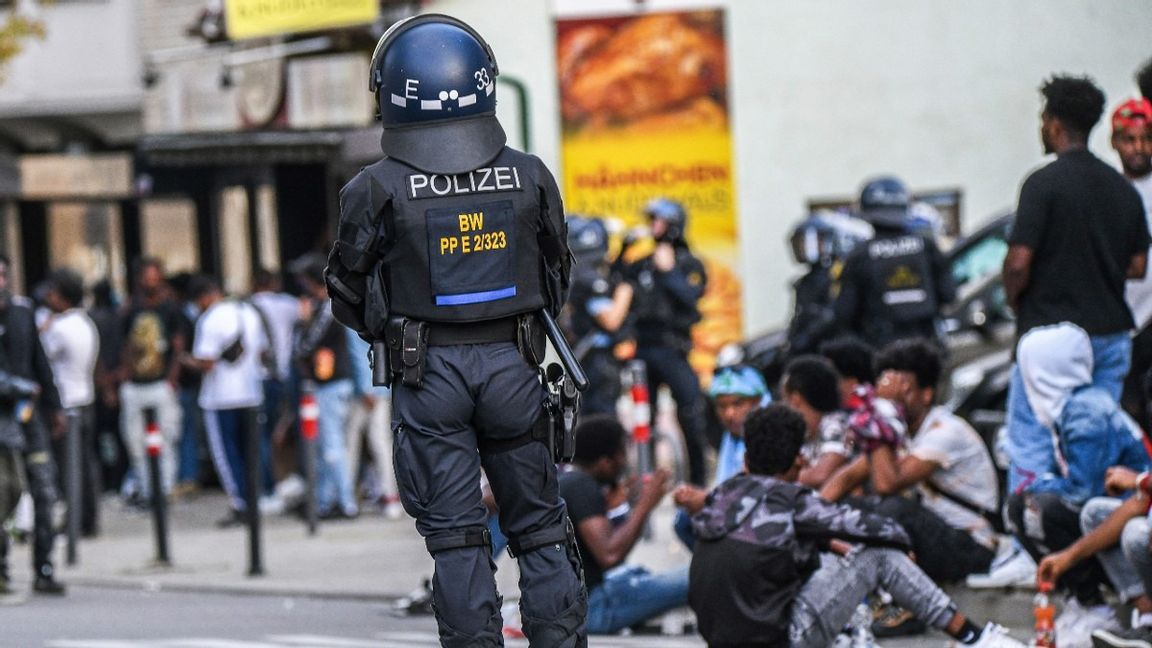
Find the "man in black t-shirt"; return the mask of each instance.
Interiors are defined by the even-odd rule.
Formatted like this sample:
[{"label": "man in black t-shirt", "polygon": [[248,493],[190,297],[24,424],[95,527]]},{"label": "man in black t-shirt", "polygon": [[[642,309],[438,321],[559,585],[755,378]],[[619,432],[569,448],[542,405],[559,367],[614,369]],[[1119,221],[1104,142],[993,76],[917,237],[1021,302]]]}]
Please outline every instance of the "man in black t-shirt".
[{"label": "man in black t-shirt", "polygon": [[147,502],[150,495],[150,483],[145,450],[145,412],[151,410],[155,413],[164,445],[160,455],[161,483],[165,494],[170,493],[176,479],[177,449],[182,427],[182,411],[178,397],[179,359],[186,350],[186,325],[164,277],[163,265],[159,259],[143,258],[137,262],[135,294],[123,317],[121,331],[123,343],[121,353],[119,394],[121,409],[121,433],[130,456],[138,487],[135,492],[141,504]]},{"label": "man in black t-shirt", "polygon": [[613,416],[597,415],[582,419],[577,427],[573,470],[559,475],[559,492],[567,507],[569,517],[575,526],[578,547],[583,558],[588,597],[587,629],[590,634],[612,634],[687,603],[688,583],[687,566],[660,574],[652,574],[641,566],[623,564],[645,528],[648,518],[665,494],[667,473],[661,470],[642,477],[635,502],[630,504],[627,498],[633,484],[622,479],[628,467],[623,428]]},{"label": "man in black t-shirt", "polygon": [[[1150,237],[1140,196],[1125,178],[1086,149],[1088,135],[1102,114],[1106,97],[1089,78],[1054,76],[1040,89],[1045,99],[1041,132],[1045,153],[1056,153],[1056,160],[1031,174],[1021,188],[1018,209],[1002,271],[1008,302],[1016,311],[1018,336],[1034,328],[1070,321],[1084,329],[1091,338],[1094,360],[1093,385],[1101,387],[1118,399],[1130,360],[1133,317],[1124,298],[1125,280],[1145,276]],[[1051,433],[1038,423],[1027,402],[1018,368],[1014,368],[1009,396],[1009,420],[1010,456],[1052,456]],[[1009,490],[1020,490],[1039,477],[1014,465],[1009,472]]]}]

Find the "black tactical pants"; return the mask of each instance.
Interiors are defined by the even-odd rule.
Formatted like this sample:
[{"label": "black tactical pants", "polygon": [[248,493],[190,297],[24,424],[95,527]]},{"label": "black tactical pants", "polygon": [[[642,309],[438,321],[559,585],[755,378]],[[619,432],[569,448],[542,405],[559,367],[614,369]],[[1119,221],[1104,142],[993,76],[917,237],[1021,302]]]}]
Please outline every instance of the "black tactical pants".
[{"label": "black tactical pants", "polygon": [[[540,413],[543,393],[535,368],[527,363],[512,342],[428,347],[423,388],[413,389],[396,382],[393,387],[394,458],[401,500],[427,544],[435,562],[433,597],[442,645],[453,647],[502,646],[501,599],[496,591],[490,545],[486,540],[486,510],[481,501],[480,469],[483,464],[499,509],[500,524],[512,547],[531,543],[531,536],[565,534],[570,527],[563,502],[559,498],[555,468],[544,444],[526,437]],[[519,553],[522,628],[534,648],[583,646],[586,599],[574,544],[562,540]]]},{"label": "black tactical pants", "polygon": [[685,352],[667,345],[638,348],[637,357],[645,362],[651,399],[655,406],[659,385],[667,385],[676,404],[678,422],[682,430],[689,463],[689,482],[703,486],[706,478],[704,450],[706,443],[706,403],[700,387],[699,379],[691,367]]},{"label": "black tactical pants", "polygon": [[[1011,495],[1006,502],[1007,515],[1015,537],[1038,564],[1044,556],[1068,548],[1081,537],[1080,515],[1081,507],[1066,502],[1058,494],[1043,492],[1039,493],[1020,493]],[[1071,592],[1082,605],[1090,606],[1104,603],[1099,587],[1109,582],[1107,576],[1097,558],[1091,557],[1071,567],[1058,581],[1057,585]]]},{"label": "black tactical pants", "polygon": [[580,395],[580,416],[598,414],[615,414],[617,402],[621,395],[621,382],[620,378],[621,364],[614,356],[611,348],[593,348],[583,359],[581,363],[588,377],[589,383],[588,389]]}]

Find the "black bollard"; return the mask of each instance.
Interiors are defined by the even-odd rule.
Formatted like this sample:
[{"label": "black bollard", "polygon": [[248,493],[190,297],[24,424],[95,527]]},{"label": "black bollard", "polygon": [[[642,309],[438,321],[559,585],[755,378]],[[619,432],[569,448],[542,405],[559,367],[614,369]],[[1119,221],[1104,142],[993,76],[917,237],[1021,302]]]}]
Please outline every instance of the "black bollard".
[{"label": "black bollard", "polygon": [[261,519],[259,505],[261,489],[261,469],[260,454],[261,432],[260,419],[262,412],[260,407],[246,409],[245,431],[246,447],[246,489],[247,499],[246,516],[249,535],[249,576],[261,576],[265,573],[262,564],[261,529]]},{"label": "black bollard", "polygon": [[163,443],[157,420],[155,408],[145,408],[144,413],[146,425],[145,438],[148,460],[151,497],[156,546],[156,562],[160,565],[166,566],[171,565],[168,548],[168,536],[166,506],[166,496],[164,492],[161,475],[160,460]]},{"label": "black bollard", "polygon": [[77,545],[81,530],[82,502],[83,496],[81,487],[83,483],[82,435],[80,410],[69,410],[66,415],[65,450],[67,465],[65,484],[66,483],[67,514],[66,529],[67,538],[66,563],[71,566],[78,563],[78,550]]}]

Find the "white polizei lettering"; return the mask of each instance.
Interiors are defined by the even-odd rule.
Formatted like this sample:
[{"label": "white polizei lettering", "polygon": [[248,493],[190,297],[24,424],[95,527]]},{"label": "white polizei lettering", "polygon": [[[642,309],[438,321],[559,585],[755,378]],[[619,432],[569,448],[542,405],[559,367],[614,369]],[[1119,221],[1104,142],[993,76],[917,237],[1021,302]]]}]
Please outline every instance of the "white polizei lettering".
[{"label": "white polizei lettering", "polygon": [[406,107],[408,101],[403,97],[399,96],[391,92],[390,95],[391,103],[397,106],[402,107]]},{"label": "white polizei lettering", "polygon": [[439,100],[421,100],[420,104],[422,110],[433,110],[437,111],[442,110],[442,102]]},{"label": "white polizei lettering", "polygon": [[914,303],[920,303],[926,301],[927,297],[926,291],[922,289],[909,289],[907,290],[901,290],[885,292],[882,299],[885,304],[890,305],[894,305]]},{"label": "white polizei lettering", "polygon": [[427,187],[429,183],[428,176],[423,174],[414,174],[409,176],[410,188],[410,195],[416,198],[418,189]]},{"label": "white polizei lettering", "polygon": [[418,99],[418,91],[419,79],[406,79],[405,90],[405,98],[414,100]]},{"label": "white polizei lettering", "polygon": [[452,176],[453,193],[458,194],[462,194],[471,193],[471,190],[467,187],[460,187],[460,180],[463,174]]},{"label": "white polizei lettering", "polygon": [[[452,182],[450,177],[442,175],[432,175],[430,179],[430,186],[433,192],[441,196],[449,193],[452,188]],[[443,190],[437,187],[438,180],[442,180],[444,184]]]},{"label": "white polizei lettering", "polygon": [[887,239],[873,241],[868,244],[869,255],[875,258],[888,258],[918,253],[924,249],[924,240],[917,236],[912,236],[893,240]]},{"label": "white polizei lettering", "polygon": [[478,101],[475,93],[470,94],[459,97],[458,103],[459,107],[466,107],[474,104]]},{"label": "white polizei lettering", "polygon": [[520,189],[521,187],[520,180],[518,174],[518,167],[512,167],[512,171],[514,178],[515,188]]},{"label": "white polizei lettering", "polygon": [[488,184],[489,179],[492,173],[492,168],[484,167],[477,170],[473,173],[477,173],[481,174],[480,181],[477,186],[477,190],[482,191],[492,191],[496,189],[492,185]]},{"label": "white polizei lettering", "polygon": [[498,190],[507,190],[515,188],[512,184],[507,184],[507,181],[511,180],[511,175],[508,167],[495,167],[494,170],[496,178],[496,185]]}]

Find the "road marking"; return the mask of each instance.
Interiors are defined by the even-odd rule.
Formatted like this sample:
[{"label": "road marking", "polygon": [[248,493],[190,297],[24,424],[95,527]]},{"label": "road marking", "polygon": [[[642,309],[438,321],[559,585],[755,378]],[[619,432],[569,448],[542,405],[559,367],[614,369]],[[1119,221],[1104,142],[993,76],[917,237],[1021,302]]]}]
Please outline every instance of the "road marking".
[{"label": "road marking", "polygon": [[380,648],[381,644],[377,641],[313,635],[274,635],[265,638],[271,641],[277,642],[278,645],[303,646],[310,648]]}]

